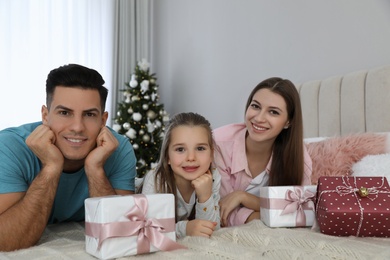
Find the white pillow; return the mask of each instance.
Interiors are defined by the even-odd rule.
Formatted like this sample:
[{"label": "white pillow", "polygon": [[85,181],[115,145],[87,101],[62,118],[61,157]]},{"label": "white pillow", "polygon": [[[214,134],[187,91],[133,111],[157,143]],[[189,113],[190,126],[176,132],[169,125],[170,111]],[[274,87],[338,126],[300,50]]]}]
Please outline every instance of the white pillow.
[{"label": "white pillow", "polygon": [[322,141],[327,139],[329,137],[313,137],[309,138],[305,138],[304,140],[304,143],[310,143]]},{"label": "white pillow", "polygon": [[388,182],[390,182],[390,152],[385,154],[373,155],[369,155],[364,157],[353,165],[352,168],[353,173],[352,176],[383,176],[387,178]]}]

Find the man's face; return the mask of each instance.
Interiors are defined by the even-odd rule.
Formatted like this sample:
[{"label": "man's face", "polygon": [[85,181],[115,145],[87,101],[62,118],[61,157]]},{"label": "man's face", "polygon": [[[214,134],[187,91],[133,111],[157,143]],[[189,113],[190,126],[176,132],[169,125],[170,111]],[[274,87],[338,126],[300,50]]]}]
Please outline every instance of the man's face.
[{"label": "man's face", "polygon": [[102,113],[99,92],[96,90],[57,86],[54,92],[52,102],[50,105],[50,110],[44,106],[42,109],[42,118],[43,124],[49,126],[54,133],[55,137],[55,144],[62,153],[65,159],[65,167],[68,163],[69,166],[83,165],[85,159],[91,150],[96,147],[96,140],[101,128],[105,126],[108,115],[107,112]]}]

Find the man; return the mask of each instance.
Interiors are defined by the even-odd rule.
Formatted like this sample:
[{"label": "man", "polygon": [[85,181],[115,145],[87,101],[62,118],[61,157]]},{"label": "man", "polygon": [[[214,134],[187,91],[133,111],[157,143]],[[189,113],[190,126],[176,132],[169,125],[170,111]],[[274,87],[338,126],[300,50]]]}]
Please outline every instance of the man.
[{"label": "man", "polygon": [[84,221],[84,200],[89,197],[133,194],[135,189],[134,184],[136,159],[132,147],[127,139],[106,126],[108,114],[105,110],[105,104],[108,92],[104,85],[104,80],[97,71],[75,64],[71,64],[54,69],[49,73],[46,83],[46,106],[41,106],[42,122],[28,124],[0,131],[0,251],[9,251],[33,246],[38,242],[47,224],[69,221]]}]

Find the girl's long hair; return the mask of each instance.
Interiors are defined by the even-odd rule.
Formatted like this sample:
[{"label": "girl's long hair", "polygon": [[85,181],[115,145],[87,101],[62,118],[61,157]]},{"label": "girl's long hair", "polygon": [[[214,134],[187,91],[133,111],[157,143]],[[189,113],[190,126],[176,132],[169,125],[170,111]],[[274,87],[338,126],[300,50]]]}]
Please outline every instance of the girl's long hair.
[{"label": "girl's long hair", "polygon": [[272,160],[269,179],[269,185],[272,186],[295,185],[301,185],[303,179],[304,169],[304,155],[303,132],[303,125],[301,104],[299,94],[295,86],[291,81],[277,77],[273,77],[260,82],[252,91],[247,101],[245,112],[248,109],[256,92],[262,89],[268,89],[284,98],[286,105],[288,114],[289,128],[283,129],[274,142]]},{"label": "girl's long hair", "polygon": [[[160,152],[159,161],[156,168],[155,182],[156,192],[159,193],[172,193],[177,199],[177,189],[174,174],[169,164],[169,146],[171,142],[172,136],[172,130],[179,126],[197,126],[202,127],[206,129],[208,133],[208,140],[213,157],[214,143],[212,135],[212,130],[209,121],[202,116],[196,113],[188,112],[190,113],[179,113],[172,117],[166,127],[165,134],[162,144]],[[175,207],[177,210],[177,200],[176,198]],[[177,215],[176,220],[177,222]],[[210,167],[211,170],[211,164]]]}]

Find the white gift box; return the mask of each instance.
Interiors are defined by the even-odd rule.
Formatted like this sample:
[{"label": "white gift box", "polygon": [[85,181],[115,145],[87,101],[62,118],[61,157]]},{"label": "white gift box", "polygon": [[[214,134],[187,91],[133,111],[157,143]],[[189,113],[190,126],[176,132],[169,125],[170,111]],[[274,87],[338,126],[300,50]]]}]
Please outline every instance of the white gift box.
[{"label": "white gift box", "polygon": [[306,186],[272,186],[260,188],[260,218],[268,227],[298,227],[311,226],[314,224],[315,216],[315,202],[317,186],[315,185],[310,185]]},{"label": "white gift box", "polygon": [[91,198],[85,199],[85,222],[86,244],[86,252],[100,259],[111,259],[126,256],[154,252],[162,250],[166,251],[182,248],[185,248],[176,242],[175,223],[175,203],[173,194],[154,194],[148,195],[137,194],[121,196],[119,195]]}]

